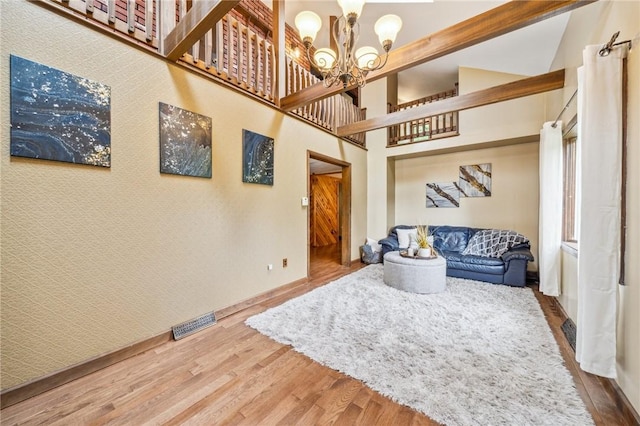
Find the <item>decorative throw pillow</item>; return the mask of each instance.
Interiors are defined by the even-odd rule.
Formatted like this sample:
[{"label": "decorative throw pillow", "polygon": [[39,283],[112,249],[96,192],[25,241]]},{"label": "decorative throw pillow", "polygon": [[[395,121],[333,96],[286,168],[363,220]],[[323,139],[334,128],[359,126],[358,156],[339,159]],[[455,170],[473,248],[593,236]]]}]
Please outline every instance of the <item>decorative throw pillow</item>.
[{"label": "decorative throw pillow", "polygon": [[489,257],[499,257],[511,248],[516,245],[528,242],[528,238],[514,231],[506,230],[489,229],[479,231],[470,239],[468,244],[461,254],[466,255],[473,255]]},{"label": "decorative throw pillow", "polygon": [[366,245],[370,246],[372,248],[373,252],[378,252],[382,251],[382,248],[378,241],[370,238],[367,238],[366,241]]},{"label": "decorative throw pillow", "polygon": [[410,229],[395,229],[398,237],[399,248],[404,249],[410,247],[417,247],[416,239],[417,231],[415,227]]}]

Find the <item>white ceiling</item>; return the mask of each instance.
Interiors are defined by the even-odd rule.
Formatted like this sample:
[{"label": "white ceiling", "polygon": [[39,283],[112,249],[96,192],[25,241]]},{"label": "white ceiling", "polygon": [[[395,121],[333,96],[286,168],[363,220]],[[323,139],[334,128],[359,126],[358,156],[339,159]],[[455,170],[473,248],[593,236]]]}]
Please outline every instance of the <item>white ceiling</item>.
[{"label": "white ceiling", "polygon": [[[565,29],[570,13],[565,13],[455,53],[399,73],[398,94],[400,102],[408,101],[439,92],[453,89],[457,76],[458,67],[469,67],[522,75],[536,75],[548,72]],[[410,3],[399,1],[387,0],[387,3],[366,3],[359,21],[361,26],[361,36],[357,46],[368,45],[379,47],[379,43],[373,29],[374,22],[384,14],[392,13],[401,17],[403,26],[393,47],[401,46],[505,3],[505,1],[469,0],[437,0],[433,2]],[[288,24],[295,28],[294,21],[296,15],[302,10],[312,10],[322,17],[323,25],[314,44],[318,47],[329,46],[329,15],[338,16],[342,14],[336,0],[285,0],[285,18]],[[267,5],[271,6],[271,0],[263,0]]]},{"label": "white ceiling", "polygon": [[309,170],[310,174],[325,174],[342,173],[342,167],[340,166],[328,163],[310,157],[309,162]]}]

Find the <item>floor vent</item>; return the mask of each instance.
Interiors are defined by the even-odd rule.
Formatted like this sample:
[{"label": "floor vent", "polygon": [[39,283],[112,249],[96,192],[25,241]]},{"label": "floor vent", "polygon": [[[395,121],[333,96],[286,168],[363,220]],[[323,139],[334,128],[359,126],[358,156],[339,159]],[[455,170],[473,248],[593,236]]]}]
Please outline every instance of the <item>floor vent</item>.
[{"label": "floor vent", "polygon": [[563,324],[562,324],[561,328],[566,338],[574,352],[576,348],[576,326],[570,318],[567,318]]},{"label": "floor vent", "polygon": [[211,326],[215,324],[216,320],[214,312],[211,312],[196,318],[177,325],[172,328],[174,340],[178,340],[183,338],[203,329]]}]

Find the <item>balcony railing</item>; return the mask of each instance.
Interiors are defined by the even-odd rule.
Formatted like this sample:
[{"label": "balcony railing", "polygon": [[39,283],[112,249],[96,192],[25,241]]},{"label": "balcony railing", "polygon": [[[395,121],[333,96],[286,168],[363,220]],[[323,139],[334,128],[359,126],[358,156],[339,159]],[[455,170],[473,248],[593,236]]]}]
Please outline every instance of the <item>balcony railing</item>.
[{"label": "balcony railing", "polygon": [[[334,95],[334,96],[317,101],[294,110],[293,113],[321,127],[334,132],[341,126],[366,119],[366,108],[360,108],[353,104],[352,99],[346,95]],[[286,94],[288,95],[306,88],[321,81],[305,68],[304,68],[287,56],[287,65],[286,69],[287,79]],[[365,133],[351,135],[345,138],[359,145],[365,146]]]},{"label": "balcony railing", "polygon": [[[391,146],[402,144],[420,142],[441,138],[454,136],[458,135],[458,111],[426,117],[402,123],[388,128],[388,145]],[[390,113],[409,109],[440,100],[452,97],[457,96],[457,87],[456,89],[425,97],[405,103],[397,105],[388,105],[388,112]]]},{"label": "balcony railing", "polygon": [[[236,19],[230,12],[212,28],[182,56],[180,63],[186,66],[195,67],[214,77],[261,98],[267,102],[274,104],[276,99],[276,59],[274,46],[269,38],[271,22],[261,22],[262,27],[269,29],[263,34],[259,34]],[[187,13],[193,1],[181,0],[43,0],[56,5],[58,9],[82,16],[86,21],[158,53],[163,39]],[[365,119],[367,110],[358,108],[347,95],[337,95],[311,104],[292,112],[313,124],[333,133],[341,126]],[[287,56],[285,90],[288,95],[318,82],[318,78]],[[346,138],[356,144],[365,146],[365,133]],[[243,0],[241,9],[246,12],[257,5]],[[257,16],[251,16],[253,21],[266,18]]]}]

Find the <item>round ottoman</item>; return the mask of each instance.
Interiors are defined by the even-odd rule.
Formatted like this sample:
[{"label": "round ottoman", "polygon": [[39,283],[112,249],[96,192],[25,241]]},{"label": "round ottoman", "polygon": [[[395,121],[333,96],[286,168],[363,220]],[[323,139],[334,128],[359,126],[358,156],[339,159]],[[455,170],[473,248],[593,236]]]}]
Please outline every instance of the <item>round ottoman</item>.
[{"label": "round ottoman", "polygon": [[432,259],[426,259],[406,258],[401,256],[397,250],[384,255],[384,283],[395,288],[409,292],[425,294],[443,292],[446,288],[446,261],[442,256]]}]

